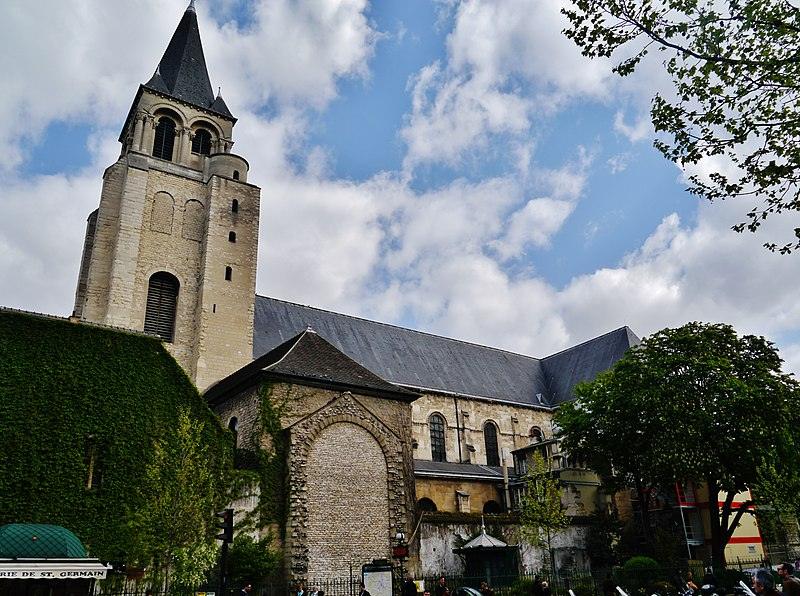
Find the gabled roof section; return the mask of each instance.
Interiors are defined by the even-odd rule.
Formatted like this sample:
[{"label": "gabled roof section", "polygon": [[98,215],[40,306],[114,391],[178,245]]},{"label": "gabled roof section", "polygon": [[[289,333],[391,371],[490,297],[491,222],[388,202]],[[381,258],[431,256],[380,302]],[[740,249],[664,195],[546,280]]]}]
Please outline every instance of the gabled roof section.
[{"label": "gabled roof section", "polygon": [[356,393],[374,395],[411,402],[419,395],[388,382],[349,357],[309,328],[263,355],[207,390],[206,399],[213,403],[222,401],[233,392],[258,382],[263,377],[338,390],[350,390]]},{"label": "gabled roof section", "polygon": [[502,468],[498,466],[489,466],[478,464],[450,462],[438,462],[427,460],[415,459],[413,462],[415,476],[422,477],[480,480],[486,480],[502,482],[503,478]]},{"label": "gabled roof section", "polygon": [[546,394],[547,386],[543,370],[537,359],[497,349],[283,301],[257,295],[255,307],[254,357],[261,356],[309,326],[338,350],[387,381],[404,387],[448,393],[522,405],[548,407],[547,402],[540,404],[536,397],[537,393]]},{"label": "gabled roof section", "polygon": [[629,328],[625,326],[543,359],[542,363],[548,378],[551,402],[554,406],[574,398],[573,392],[575,385],[583,381],[591,381],[600,373],[611,368],[624,354],[628,349],[639,344],[640,340]]},{"label": "gabled roof section", "polygon": [[187,103],[233,119],[231,114],[221,97],[216,98],[209,77],[199,30],[197,15],[192,2],[185,12],[153,76],[144,87]]}]

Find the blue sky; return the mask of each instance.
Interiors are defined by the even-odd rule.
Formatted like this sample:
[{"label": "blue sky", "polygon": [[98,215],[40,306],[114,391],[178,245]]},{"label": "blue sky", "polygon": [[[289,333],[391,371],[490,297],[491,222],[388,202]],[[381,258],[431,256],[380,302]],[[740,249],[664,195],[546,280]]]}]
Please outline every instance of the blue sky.
[{"label": "blue sky", "polygon": [[[800,369],[800,317],[797,257],[776,257],[759,248],[763,239],[729,231],[749,207],[731,202],[708,206],[686,193],[682,173],[654,150],[646,113],[654,92],[670,92],[658,62],[646,63],[638,75],[621,80],[610,72],[611,62],[586,60],[562,34],[561,0],[409,0],[401,3],[358,0],[198,0],[198,13],[211,78],[238,118],[235,149],[251,163],[251,181],[263,187],[258,292],[541,356],[627,323],[640,335],[691,320],[723,321],[778,341],[792,369]],[[142,0],[126,3],[12,0],[0,30],[5,47],[0,62],[10,81],[0,102],[0,140],[9,150],[0,162],[0,179],[7,191],[0,199],[0,304],[58,314],[70,313],[86,216],[98,203],[102,170],[118,158],[117,134],[139,83],[148,79],[185,8],[184,0]],[[61,26],[41,32],[42,18]],[[769,231],[784,232],[788,224],[778,221]]]}]

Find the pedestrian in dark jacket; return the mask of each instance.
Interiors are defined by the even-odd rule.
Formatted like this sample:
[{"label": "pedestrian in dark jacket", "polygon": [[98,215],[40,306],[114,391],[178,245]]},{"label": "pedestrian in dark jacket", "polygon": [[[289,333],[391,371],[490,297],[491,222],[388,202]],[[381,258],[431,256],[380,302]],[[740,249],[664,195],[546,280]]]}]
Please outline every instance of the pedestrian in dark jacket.
[{"label": "pedestrian in dark jacket", "polygon": [[402,596],[417,596],[417,587],[410,575],[407,575],[402,587]]},{"label": "pedestrian in dark jacket", "polygon": [[800,581],[793,574],[795,570],[793,564],[784,561],[778,568],[778,574],[782,580],[782,591],[784,596],[800,596]]},{"label": "pedestrian in dark jacket", "polygon": [[759,596],[780,596],[780,594],[775,588],[774,579],[770,570],[761,569],[756,572],[753,582],[753,591]]}]

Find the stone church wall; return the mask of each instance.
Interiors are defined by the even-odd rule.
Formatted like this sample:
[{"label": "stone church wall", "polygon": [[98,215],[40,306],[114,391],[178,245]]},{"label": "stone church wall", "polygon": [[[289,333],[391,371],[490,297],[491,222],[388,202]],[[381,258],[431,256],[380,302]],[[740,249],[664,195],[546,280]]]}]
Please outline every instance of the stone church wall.
[{"label": "stone church wall", "polygon": [[[474,519],[463,523],[437,523],[423,522],[420,526],[420,567],[416,570],[417,574],[427,578],[441,575],[462,575],[465,571],[463,558],[452,551],[479,534],[481,530],[480,519]],[[517,524],[509,522],[498,523],[486,518],[487,533],[510,545],[519,545],[520,572],[531,574],[536,573],[547,567],[546,551],[542,548],[533,546],[522,538]],[[552,542],[556,570],[572,568],[589,570],[589,561],[586,549],[586,529],[579,526],[573,526],[554,536]]]},{"label": "stone church wall", "polygon": [[[506,457],[507,466],[512,466],[510,451],[529,445],[531,427],[539,427],[548,438],[551,434],[552,413],[547,410],[465,398],[426,393],[412,405],[414,449],[414,458],[424,460],[431,460],[430,430],[428,422],[431,415],[435,413],[442,415],[446,422],[445,438],[447,462],[467,462],[486,465],[486,453],[483,432],[484,425],[491,421],[498,426],[498,445],[502,456]],[[459,458],[459,437],[461,454]]]}]

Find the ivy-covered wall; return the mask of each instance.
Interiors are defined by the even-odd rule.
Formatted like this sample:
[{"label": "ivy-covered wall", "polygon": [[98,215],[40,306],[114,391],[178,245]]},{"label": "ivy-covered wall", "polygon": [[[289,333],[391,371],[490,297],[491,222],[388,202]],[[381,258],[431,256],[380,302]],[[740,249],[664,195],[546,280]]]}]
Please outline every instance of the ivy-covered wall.
[{"label": "ivy-covered wall", "polygon": [[[148,465],[154,460],[154,446],[176,433],[180,412],[187,412],[202,430],[201,440],[218,493],[214,502],[225,503],[225,478],[230,465],[231,449],[230,436],[204,402],[189,379],[159,341],[149,337],[14,312],[0,311],[0,524],[15,522],[49,523],[63,525],[77,534],[88,546],[91,555],[112,561],[125,561],[129,553],[147,550],[130,517],[147,503],[143,488]],[[96,487],[86,487],[90,468],[101,477]],[[209,511],[209,527],[214,513]]]}]

